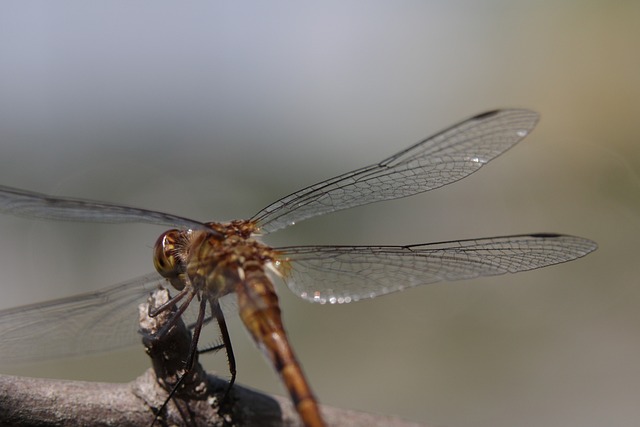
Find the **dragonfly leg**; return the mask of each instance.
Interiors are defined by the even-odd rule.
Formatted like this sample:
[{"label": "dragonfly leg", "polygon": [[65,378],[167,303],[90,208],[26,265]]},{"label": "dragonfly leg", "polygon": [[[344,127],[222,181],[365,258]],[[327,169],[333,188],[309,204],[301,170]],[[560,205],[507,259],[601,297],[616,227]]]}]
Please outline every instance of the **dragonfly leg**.
[{"label": "dragonfly leg", "polygon": [[[198,353],[197,346],[200,335],[204,322],[206,307],[206,299],[201,299],[198,313],[198,317],[195,324],[186,363],[185,364],[183,373],[178,380],[172,387],[169,394],[156,414],[156,418],[154,418],[154,423],[157,418],[165,409],[168,403],[173,397],[192,371],[195,365],[196,357]],[[177,315],[181,315],[193,298],[195,294],[195,292],[190,295],[188,299],[180,308],[182,311],[178,310],[172,319]],[[166,328],[164,326],[159,333],[163,331]],[[180,412],[182,412],[180,407],[177,405]]]},{"label": "dragonfly leg", "polygon": [[185,287],[184,289],[164,303],[160,306],[156,307],[149,306],[148,315],[152,318],[176,305],[189,291],[191,287]]},{"label": "dragonfly leg", "polygon": [[198,354],[213,353],[214,353],[224,348],[226,346],[222,343],[218,344],[217,344],[209,346],[204,348],[198,349]]},{"label": "dragonfly leg", "polygon": [[191,344],[188,357],[187,362],[185,366],[185,374],[183,377],[193,369],[198,352],[197,347],[201,331],[204,324],[204,320],[206,309],[206,299],[202,298],[200,304],[198,315],[193,332]]},{"label": "dragonfly leg", "polygon": [[[209,323],[213,320],[213,316],[210,315],[210,316],[205,317],[204,322],[203,320],[203,325],[205,325]],[[186,326],[189,330],[193,330],[195,327],[195,322],[190,324]],[[220,348],[222,347],[221,345]]]},{"label": "dragonfly leg", "polygon": [[226,400],[236,378],[236,364],[229,334],[224,316],[221,308],[217,300],[212,300],[210,304],[211,304],[212,315],[216,318],[221,332],[222,341],[227,354],[229,369],[231,376],[229,383],[224,394],[223,400]]},{"label": "dragonfly leg", "polygon": [[[198,292],[192,291],[187,297],[185,301],[181,304],[177,311],[171,314],[171,317],[162,327],[156,334],[156,338],[159,339],[165,336],[169,331],[176,323],[182,316]],[[171,301],[175,299],[175,297],[170,300]],[[194,338],[195,336],[195,328],[194,330]],[[200,325],[201,330],[202,325]]]}]

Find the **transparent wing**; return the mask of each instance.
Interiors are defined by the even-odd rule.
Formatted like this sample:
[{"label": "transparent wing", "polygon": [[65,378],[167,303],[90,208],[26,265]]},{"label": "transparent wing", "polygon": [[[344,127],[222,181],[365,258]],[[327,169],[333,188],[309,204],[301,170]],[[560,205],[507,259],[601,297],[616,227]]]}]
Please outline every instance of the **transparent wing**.
[{"label": "transparent wing", "polygon": [[322,182],[289,195],[266,207],[252,218],[259,226],[262,233],[269,233],[311,217],[374,202],[404,197],[437,188],[459,180],[478,170],[485,164],[523,139],[534,127],[538,120],[538,114],[532,111],[520,109],[508,109],[488,112],[471,118],[424,140],[378,163]]},{"label": "transparent wing", "polygon": [[[156,272],[95,292],[8,309],[0,310],[0,366],[17,364],[108,351],[140,344],[142,338],[139,332],[139,304],[146,302],[151,292],[160,286],[170,289],[171,295],[176,293],[164,278]],[[192,303],[181,317],[187,326],[193,325],[197,317],[198,303]],[[238,311],[233,294],[220,298],[220,303],[225,314]],[[207,328],[207,334],[201,335],[201,342],[206,345],[217,339],[217,328]]]},{"label": "transparent wing", "polygon": [[300,297],[313,302],[326,303],[346,303],[382,295],[420,285],[442,281],[458,280],[531,270],[580,258],[596,249],[597,245],[592,241],[578,237],[554,234],[534,234],[401,246],[304,246],[277,248],[282,257],[274,265],[292,291]]},{"label": "transparent wing", "polygon": [[110,350],[128,346],[142,342],[138,332],[138,304],[145,302],[151,291],[165,281],[156,272],[97,292],[4,310],[0,311],[0,364],[12,364]]},{"label": "transparent wing", "polygon": [[61,198],[0,185],[0,212],[13,215],[44,219],[94,222],[121,223],[139,222],[183,228],[200,229],[208,229],[205,225],[197,221],[161,212],[86,200],[67,198]]}]

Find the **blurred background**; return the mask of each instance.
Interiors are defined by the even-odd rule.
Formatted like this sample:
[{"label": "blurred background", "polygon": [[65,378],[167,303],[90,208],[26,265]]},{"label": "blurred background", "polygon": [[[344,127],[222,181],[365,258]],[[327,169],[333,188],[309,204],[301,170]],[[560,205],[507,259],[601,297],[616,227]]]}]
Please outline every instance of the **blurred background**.
[{"label": "blurred background", "polygon": [[[209,2],[182,4],[114,2],[4,2],[0,16],[0,184],[41,192],[102,200],[161,210],[200,220],[247,218],[271,202],[302,187],[380,160],[466,117],[498,107],[527,107],[542,113],[541,123],[528,139],[464,181],[411,198],[371,205],[312,219],[268,237],[269,244],[403,244],[543,231],[573,234],[597,240],[600,250],[579,261],[516,275],[432,285],[360,303],[341,306],[315,306],[298,299],[281,284],[279,294],[290,337],[321,403],[398,416],[439,426],[636,426],[640,417],[640,288],[637,255],[640,220],[640,2],[535,2],[479,1],[323,2],[315,5],[295,2]],[[46,222],[0,216],[1,309],[94,290],[152,271],[151,248],[162,228],[148,225],[104,225]],[[1,373],[102,381],[130,381],[150,365],[141,346],[104,355],[10,368]],[[237,320],[231,326],[240,383],[269,392],[286,393]],[[205,367],[226,374],[224,356],[204,358]]]}]

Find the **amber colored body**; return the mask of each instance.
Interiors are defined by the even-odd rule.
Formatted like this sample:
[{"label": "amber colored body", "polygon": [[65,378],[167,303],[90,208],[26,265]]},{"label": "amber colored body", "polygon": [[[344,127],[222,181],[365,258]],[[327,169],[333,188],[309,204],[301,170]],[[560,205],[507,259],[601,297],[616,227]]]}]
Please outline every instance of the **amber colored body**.
[{"label": "amber colored body", "polygon": [[[285,332],[277,297],[273,284],[265,272],[265,267],[276,259],[275,250],[250,237],[257,227],[250,221],[235,221],[226,224],[206,223],[213,231],[171,230],[163,234],[156,244],[154,262],[160,274],[167,278],[177,290],[214,301],[234,291],[237,295],[240,317],[257,345],[274,366],[288,390],[293,402],[305,425],[311,427],[320,427],[324,425],[316,400],[290,345]],[[230,346],[226,346],[230,362],[233,382],[235,378],[235,364]],[[219,322],[225,343],[230,342],[225,326]]]}]

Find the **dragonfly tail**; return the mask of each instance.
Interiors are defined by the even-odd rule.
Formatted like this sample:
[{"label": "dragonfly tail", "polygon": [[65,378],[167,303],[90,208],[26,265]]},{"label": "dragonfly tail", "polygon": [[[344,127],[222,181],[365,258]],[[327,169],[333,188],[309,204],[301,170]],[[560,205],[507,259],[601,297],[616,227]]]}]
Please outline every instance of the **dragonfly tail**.
[{"label": "dragonfly tail", "polygon": [[281,318],[277,297],[272,283],[260,267],[256,265],[255,269],[245,268],[245,277],[238,287],[237,292],[240,312],[240,316],[258,346],[275,367],[290,395],[298,413],[306,427],[325,427],[318,404],[288,341]]}]

